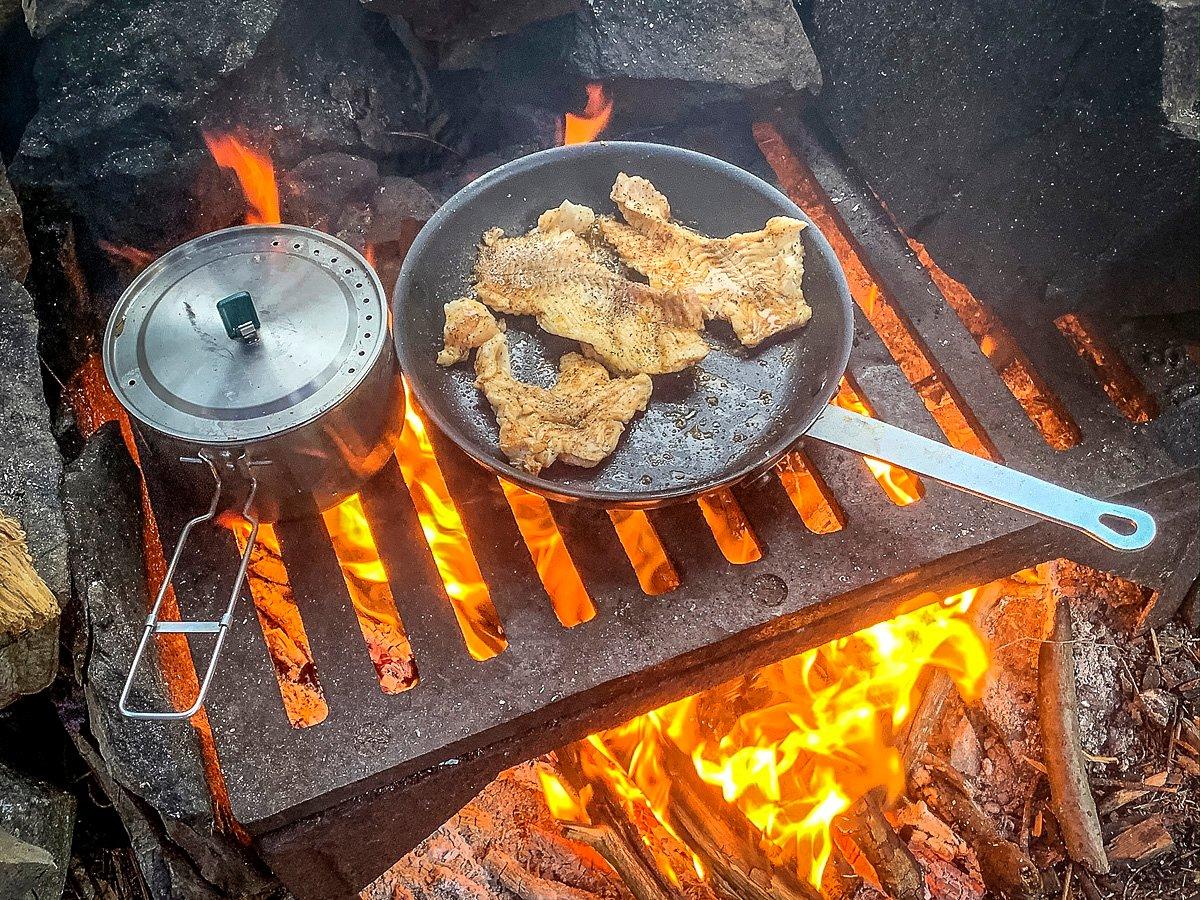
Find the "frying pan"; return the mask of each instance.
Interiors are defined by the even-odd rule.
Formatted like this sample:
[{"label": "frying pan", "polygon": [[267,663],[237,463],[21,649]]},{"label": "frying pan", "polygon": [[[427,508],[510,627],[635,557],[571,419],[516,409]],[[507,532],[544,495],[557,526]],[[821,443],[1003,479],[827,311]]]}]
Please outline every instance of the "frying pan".
[{"label": "frying pan", "polygon": [[[829,404],[847,367],[853,336],[853,307],[845,277],[828,241],[796,205],[766,182],[733,165],[693,151],[651,143],[599,142],[551,149],[513,161],[470,183],[443,205],[420,232],[404,261],[393,298],[393,328],[399,360],[417,400],[434,423],[465,452],[496,474],[551,499],[626,508],[649,508],[689,499],[772,467],[803,435],[897,465],[961,489],[1076,528],[1115,549],[1140,550],[1152,541],[1156,524],[1146,512],[1088,497]],[[444,303],[470,292],[472,269],[482,234],[494,226],[513,236],[534,227],[539,214],[566,199],[615,214],[609,194],[619,172],[644,176],[669,198],[675,219],[704,233],[718,236],[759,229],[772,216],[785,215],[806,221],[803,289],[814,315],[802,330],[786,333],[752,350],[741,345],[724,322],[710,322],[707,334],[713,349],[701,363],[680,373],[655,377],[650,408],[631,422],[613,455],[591,470],[557,463],[536,476],[509,463],[498,448],[498,427],[491,409],[475,386],[471,365],[438,366],[434,359],[443,342]],[[542,332],[529,317],[506,317],[514,376],[547,387],[556,379],[558,358],[579,345]]]}]

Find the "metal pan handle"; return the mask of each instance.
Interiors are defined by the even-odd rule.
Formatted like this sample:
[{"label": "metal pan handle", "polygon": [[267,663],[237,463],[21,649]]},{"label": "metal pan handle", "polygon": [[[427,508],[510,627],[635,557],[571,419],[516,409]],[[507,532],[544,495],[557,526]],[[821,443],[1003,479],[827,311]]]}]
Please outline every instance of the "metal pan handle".
[{"label": "metal pan handle", "polygon": [[[240,514],[251,526],[226,610],[218,621],[179,621],[159,619],[160,610],[186,543],[195,526],[212,521],[215,517],[222,489],[222,481],[217,465],[202,451],[198,456],[181,458],[182,462],[207,465],[214,480],[213,494],[207,511],[189,520],[183,527],[155,601],[148,616],[118,703],[119,710],[126,717],[136,719],[167,720],[188,719],[197,713],[204,704],[246,575],[259,528],[259,519],[251,511],[258,484],[243,453],[236,465],[248,479],[250,486]],[[215,644],[199,686],[197,697],[189,709],[181,711],[134,710],[129,708],[128,701],[140,664],[152,636],[160,633],[197,634],[216,634]]]},{"label": "metal pan handle", "polygon": [[1149,545],[1155,537],[1156,523],[1148,513],[1131,507],[1094,499],[871,418],[829,405],[807,432],[806,436],[902,467],[964,491],[1080,530],[1107,546],[1124,551],[1140,550]]}]

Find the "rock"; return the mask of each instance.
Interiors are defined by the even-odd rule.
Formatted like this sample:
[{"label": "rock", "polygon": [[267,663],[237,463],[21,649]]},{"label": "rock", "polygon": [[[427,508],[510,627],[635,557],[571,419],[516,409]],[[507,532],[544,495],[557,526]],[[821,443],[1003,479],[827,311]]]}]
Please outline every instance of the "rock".
[{"label": "rock", "polygon": [[28,272],[31,261],[29,249],[25,234],[22,214],[2,161],[0,161],[0,272],[19,282],[23,282]]},{"label": "rock", "polygon": [[[116,706],[149,606],[144,565],[140,475],[129,456],[116,423],[108,423],[92,437],[80,458],[68,466],[63,483],[63,499],[71,545],[71,572],[75,593],[84,602],[90,635],[84,681],[90,729],[114,780],[166,816],[195,819],[209,814],[210,801],[202,766],[199,741],[192,727],[129,719],[121,715]],[[171,709],[170,695],[158,664],[157,647],[152,641],[130,700],[134,708]]]},{"label": "rock", "polygon": [[10,174],[19,191],[43,189],[65,199],[96,239],[160,253],[197,234],[240,222],[247,206],[235,179],[214,164],[202,141],[202,130],[243,132],[247,142],[270,152],[282,169],[318,152],[340,151],[388,158],[398,168],[426,160],[432,144],[407,136],[431,131],[432,106],[421,72],[383,18],[370,15],[354,0],[212,0],[156,0],[136,5],[117,0],[95,0],[43,39],[35,68],[41,103],[26,131]]},{"label": "rock", "polygon": [[822,73],[794,6],[789,0],[584,0],[576,19],[574,44],[569,51],[568,61],[585,77],[597,80],[622,78],[684,81],[729,85],[741,88],[789,87],[795,90],[820,90]]},{"label": "rock", "polygon": [[[1149,4],[1109,4],[1101,0],[1065,5],[1047,1],[996,8],[961,2],[933,7],[908,0],[883,0],[867,7],[849,0],[814,0],[808,30],[826,78],[818,107],[835,135],[907,234],[922,241],[941,267],[972,289],[984,302],[1010,302],[1012,310],[1061,311],[1116,302],[1128,307],[1128,297],[1107,288],[1125,258],[1169,225],[1178,239],[1195,241],[1198,202],[1196,145],[1167,131],[1160,106],[1159,11]],[[1152,294],[1138,292],[1142,311],[1163,301]]]},{"label": "rock", "polygon": [[[50,429],[50,417],[43,391],[37,347],[38,328],[31,297],[20,284],[0,272],[0,378],[0,507],[23,527],[35,568],[62,605],[69,599],[65,529],[58,495],[62,463]],[[22,635],[0,637],[0,708],[19,696],[42,690],[53,679],[57,666],[58,619]]]},{"label": "rock", "polygon": [[1175,131],[1194,140],[1200,140],[1200,51],[1196,38],[1200,25],[1200,5],[1193,0],[1155,0],[1156,5],[1161,6],[1163,19],[1162,56],[1162,108]]},{"label": "rock", "polygon": [[0,0],[0,33],[9,27],[9,25],[18,20],[22,17],[22,7],[21,0]]},{"label": "rock", "polygon": [[42,38],[90,6],[95,0],[21,0],[28,29],[37,38]]},{"label": "rock", "polygon": [[361,0],[370,10],[387,16],[402,27],[411,28],[414,34],[423,40],[444,43],[510,34],[533,22],[573,12],[576,4],[570,0]]},{"label": "rock", "polygon": [[[68,466],[62,488],[71,541],[71,573],[75,591],[86,607],[87,657],[81,666],[88,724],[98,749],[88,761],[112,784],[107,788],[133,840],[140,867],[155,897],[259,896],[274,890],[274,884],[215,823],[198,734],[189,725],[127,719],[116,706],[149,607],[144,563],[140,474],[129,457],[117,424],[109,422],[92,437],[80,458]],[[134,708],[171,709],[169,690],[159,667],[157,647],[151,643],[130,699]]]},{"label": "rock", "polygon": [[70,857],[76,807],[75,798],[46,784],[29,779],[0,763],[0,896],[8,900],[37,900],[60,897],[63,891]]}]

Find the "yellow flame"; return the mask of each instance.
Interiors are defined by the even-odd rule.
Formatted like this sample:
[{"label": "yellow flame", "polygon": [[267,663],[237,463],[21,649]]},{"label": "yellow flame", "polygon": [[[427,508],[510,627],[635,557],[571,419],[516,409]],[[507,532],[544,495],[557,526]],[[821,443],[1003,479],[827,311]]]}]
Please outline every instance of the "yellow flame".
[{"label": "yellow flame", "polygon": [[273,164],[269,156],[255,151],[234,135],[204,132],[203,137],[213,158],[220,167],[234,172],[250,207],[245,220],[250,224],[262,223],[273,224],[281,222],[279,197]]},{"label": "yellow flame", "polygon": [[[924,496],[924,489],[919,477],[905,470],[868,456],[862,456],[864,461],[876,480],[892,502],[901,507],[912,504]],[[833,402],[844,409],[870,417],[875,419],[875,413],[864,395],[847,375],[842,380]]]},{"label": "yellow flame", "polygon": [[488,659],[503,651],[507,644],[504,631],[473,552],[460,515],[450,493],[432,448],[423,418],[413,394],[405,381],[406,410],[405,427],[396,450],[396,455],[424,534],[470,654],[477,660]]},{"label": "yellow flame", "polygon": [[673,703],[588,739],[609,763],[586,774],[607,781],[619,796],[649,805],[660,823],[669,823],[671,782],[663,764],[665,741],[671,741],[690,758],[697,774],[746,816],[778,851],[781,858],[795,861],[798,875],[818,887],[833,849],[833,821],[868,791],[883,784],[894,797],[903,789],[903,766],[890,738],[911,716],[924,669],[933,665],[951,674],[966,698],[978,696],[989,663],[984,643],[961,614],[977,593],[969,590],[762,669],[744,683],[749,709],[739,714],[740,704],[731,704],[727,692],[715,693],[716,707],[702,694]]}]

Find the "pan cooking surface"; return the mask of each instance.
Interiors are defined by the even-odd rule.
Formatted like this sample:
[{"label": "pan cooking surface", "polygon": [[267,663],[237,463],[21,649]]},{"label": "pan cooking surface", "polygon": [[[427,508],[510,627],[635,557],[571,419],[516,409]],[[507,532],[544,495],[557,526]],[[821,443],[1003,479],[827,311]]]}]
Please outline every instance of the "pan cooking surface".
[{"label": "pan cooking surface", "polygon": [[[646,177],[669,198],[674,219],[713,236],[760,229],[772,215],[809,219],[773,187],[740,169],[695,152],[653,144],[604,142],[553,149],[513,162],[472,183],[443,206],[417,238],[402,269],[393,299],[394,332],[401,364],[420,403],[439,428],[474,458],[504,477],[549,496],[628,506],[648,506],[695,495],[759,470],[775,462],[809,426],[834,393],[848,359],[853,319],[844,277],[829,244],[813,225],[804,230],[804,293],[814,315],[802,330],[786,333],[754,349],[742,347],[725,322],[710,322],[705,336],[713,350],[698,365],[673,375],[653,376],[654,390],[647,411],[632,419],[614,453],[593,470],[557,463],[535,476],[510,465],[499,449],[496,419],[486,399],[475,389],[472,364],[439,367],[434,360],[442,345],[443,304],[469,292],[477,245],[486,229],[499,226],[510,236],[533,228],[540,213],[567,200],[590,206],[599,213],[616,214],[608,194],[619,171]],[[515,376],[547,387],[556,379],[558,358],[579,345],[541,331],[532,318],[505,316]]]}]

